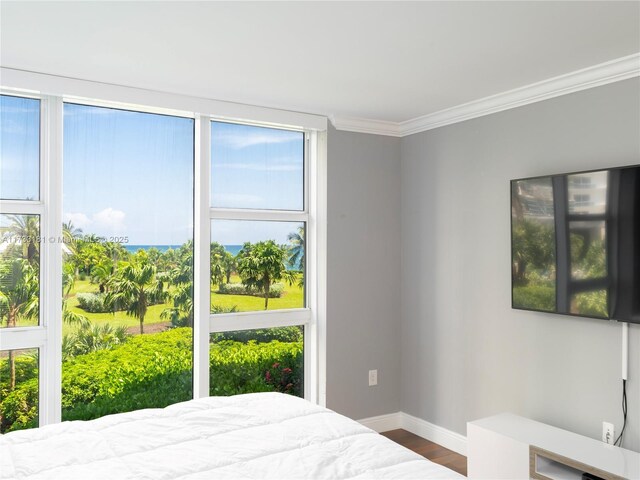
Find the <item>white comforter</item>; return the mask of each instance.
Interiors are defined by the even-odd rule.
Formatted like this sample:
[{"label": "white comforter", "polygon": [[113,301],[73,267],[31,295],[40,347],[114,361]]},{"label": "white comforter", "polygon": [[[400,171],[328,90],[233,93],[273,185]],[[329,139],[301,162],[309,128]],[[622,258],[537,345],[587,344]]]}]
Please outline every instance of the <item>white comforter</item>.
[{"label": "white comforter", "polygon": [[423,479],[462,478],[452,471],[431,462],[347,418],[298,398],[276,393],[261,393],[224,397],[213,397],[176,404],[163,409],[150,409],[108,416],[88,422],[76,421],[10,433],[0,437],[0,479],[79,479],[83,480],[104,479],[261,479],[308,478],[312,479],[383,478]]}]

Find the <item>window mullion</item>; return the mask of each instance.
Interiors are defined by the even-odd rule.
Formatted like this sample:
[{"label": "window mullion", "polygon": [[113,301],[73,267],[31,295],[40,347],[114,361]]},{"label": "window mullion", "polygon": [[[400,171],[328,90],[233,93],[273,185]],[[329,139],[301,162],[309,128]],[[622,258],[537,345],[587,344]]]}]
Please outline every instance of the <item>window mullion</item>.
[{"label": "window mullion", "polygon": [[43,215],[45,208],[43,202],[21,201],[0,200],[0,212],[5,214],[28,215]]},{"label": "window mullion", "polygon": [[195,124],[195,133],[194,228],[194,323],[193,327],[194,343],[193,398],[199,398],[209,396],[209,322],[210,300],[210,217],[209,213],[210,197],[210,119],[206,116],[197,116]]},{"label": "window mullion", "polygon": [[303,211],[264,210],[250,209],[236,209],[214,208],[210,208],[210,220],[229,220],[264,221],[306,222],[308,219],[308,214]]},{"label": "window mullion", "polygon": [[279,310],[248,312],[241,312],[226,314],[214,314],[210,315],[209,328],[210,333],[230,331],[246,330],[265,329],[277,327],[308,325],[312,320],[312,312],[306,308],[299,309]]},{"label": "window mullion", "polygon": [[56,423],[61,422],[62,316],[62,135],[62,97],[44,97],[43,102],[42,140],[41,144],[42,166],[41,174],[42,196],[44,203],[44,214],[42,220],[42,233],[43,241],[41,245],[41,324],[45,326],[47,338],[41,352],[40,381],[40,425]]}]

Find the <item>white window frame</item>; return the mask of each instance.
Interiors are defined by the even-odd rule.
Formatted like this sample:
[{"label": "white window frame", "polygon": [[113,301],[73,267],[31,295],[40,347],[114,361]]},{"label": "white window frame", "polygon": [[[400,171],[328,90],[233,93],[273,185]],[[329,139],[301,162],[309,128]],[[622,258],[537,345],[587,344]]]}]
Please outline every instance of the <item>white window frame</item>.
[{"label": "white window frame", "polygon": [[[62,239],[62,191],[63,103],[67,102],[195,118],[194,173],[194,327],[193,398],[209,396],[209,337],[212,332],[296,325],[304,325],[304,390],[306,399],[324,406],[326,402],[326,139],[327,121],[325,117],[113,85],[4,68],[0,68],[0,94],[40,99],[41,105],[40,162],[40,199],[36,201],[0,201],[0,213],[40,215],[41,237],[55,240],[42,242],[40,253],[40,321],[37,327],[0,328],[0,350],[39,348],[39,426],[61,422],[62,318],[62,242],[54,239]],[[212,219],[272,220],[306,222],[306,308],[210,315],[210,232]],[[223,121],[303,131],[305,136],[305,211],[219,209],[210,207],[211,121]]]}]

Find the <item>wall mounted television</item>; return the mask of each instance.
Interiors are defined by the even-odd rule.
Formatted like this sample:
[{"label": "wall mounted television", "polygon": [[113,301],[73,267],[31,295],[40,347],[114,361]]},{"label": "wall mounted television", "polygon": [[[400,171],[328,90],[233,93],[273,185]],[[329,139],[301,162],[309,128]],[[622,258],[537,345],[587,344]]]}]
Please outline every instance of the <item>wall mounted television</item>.
[{"label": "wall mounted television", "polygon": [[511,180],[512,308],[637,323],[640,323],[640,165],[607,169]]}]

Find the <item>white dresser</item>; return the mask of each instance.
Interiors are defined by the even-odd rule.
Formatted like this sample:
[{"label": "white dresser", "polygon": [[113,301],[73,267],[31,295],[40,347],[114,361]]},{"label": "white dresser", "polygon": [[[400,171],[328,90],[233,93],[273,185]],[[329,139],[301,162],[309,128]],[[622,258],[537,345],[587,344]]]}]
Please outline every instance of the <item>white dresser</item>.
[{"label": "white dresser", "polygon": [[525,479],[580,480],[585,472],[610,480],[626,479],[633,480],[640,480],[640,454],[632,451],[606,444],[600,441],[515,415],[505,413],[467,423],[467,441],[468,477],[473,479],[510,480]]}]

